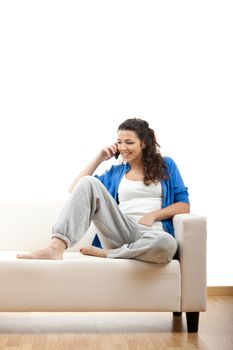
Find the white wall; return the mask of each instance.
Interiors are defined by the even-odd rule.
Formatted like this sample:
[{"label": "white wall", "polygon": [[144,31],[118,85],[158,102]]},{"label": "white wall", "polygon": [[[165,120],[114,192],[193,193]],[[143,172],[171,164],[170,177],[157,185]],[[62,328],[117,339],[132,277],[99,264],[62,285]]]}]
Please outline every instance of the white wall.
[{"label": "white wall", "polygon": [[126,118],[138,116],[148,120],[156,132],[163,154],[169,155],[175,159],[189,188],[193,212],[208,216],[208,285],[233,285],[232,257],[233,233],[231,222],[232,212],[232,188],[231,181],[233,176],[231,164],[232,132],[230,125],[233,110],[232,103],[233,90],[232,1],[148,1],[144,0],[92,1],[0,1],[0,119],[0,148],[1,156],[0,193],[1,199],[40,198],[63,198],[67,196],[67,189],[73,179],[82,167],[101,147],[114,141],[118,124]]}]

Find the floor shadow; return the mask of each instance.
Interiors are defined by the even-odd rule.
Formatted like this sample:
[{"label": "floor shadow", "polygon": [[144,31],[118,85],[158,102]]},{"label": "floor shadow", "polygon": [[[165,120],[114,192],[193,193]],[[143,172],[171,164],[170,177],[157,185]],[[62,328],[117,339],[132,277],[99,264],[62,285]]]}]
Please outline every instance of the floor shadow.
[{"label": "floor shadow", "polygon": [[23,312],[21,313],[0,313],[0,334],[22,333],[32,333],[37,334],[44,333],[128,333],[139,333],[143,332],[152,333],[183,332],[187,331],[182,317],[173,317],[172,313],[158,313],[134,312],[130,313],[126,312],[113,312],[96,312],[70,313],[37,313]]}]

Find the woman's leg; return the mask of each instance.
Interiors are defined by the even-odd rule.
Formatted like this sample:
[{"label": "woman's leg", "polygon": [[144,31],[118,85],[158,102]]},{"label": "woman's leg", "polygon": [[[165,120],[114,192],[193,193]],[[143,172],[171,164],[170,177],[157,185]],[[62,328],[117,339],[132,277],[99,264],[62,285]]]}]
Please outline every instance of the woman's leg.
[{"label": "woman's leg", "polygon": [[176,252],[177,248],[177,243],[173,236],[161,230],[157,231],[153,230],[144,226],[143,231],[140,227],[138,232],[141,232],[141,237],[136,241],[129,244],[124,244],[118,248],[105,250],[90,246],[82,249],[82,253],[101,257],[114,258],[133,259],[148,262],[162,264],[171,261]]},{"label": "woman's leg", "polygon": [[177,249],[177,245],[176,241],[173,236],[163,231],[155,231],[148,229],[142,235],[137,241],[130,244],[125,244],[117,249],[112,249],[107,252],[107,258],[119,258],[134,259],[147,262],[156,263],[167,263],[171,261]]},{"label": "woman's leg", "polygon": [[50,245],[44,249],[25,255],[18,255],[18,258],[45,259],[60,259],[65,249],[74,245],[79,241],[86,232],[92,220],[97,228],[108,241],[111,248],[116,248],[126,243],[130,244],[138,238],[135,234],[135,224],[133,220],[123,215],[118,206],[107,190],[98,179],[90,176],[85,176],[80,180],[76,189],[61,212],[53,229],[52,239]]}]

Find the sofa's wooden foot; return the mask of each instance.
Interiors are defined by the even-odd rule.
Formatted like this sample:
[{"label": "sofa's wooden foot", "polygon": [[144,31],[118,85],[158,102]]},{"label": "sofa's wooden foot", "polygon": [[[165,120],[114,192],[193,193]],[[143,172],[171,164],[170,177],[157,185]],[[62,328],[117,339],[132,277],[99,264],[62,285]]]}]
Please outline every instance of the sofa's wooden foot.
[{"label": "sofa's wooden foot", "polygon": [[173,312],[173,316],[175,317],[179,317],[182,316],[182,312]]},{"label": "sofa's wooden foot", "polygon": [[199,312],[186,312],[186,314],[187,328],[189,333],[194,333],[198,332],[199,318]]}]

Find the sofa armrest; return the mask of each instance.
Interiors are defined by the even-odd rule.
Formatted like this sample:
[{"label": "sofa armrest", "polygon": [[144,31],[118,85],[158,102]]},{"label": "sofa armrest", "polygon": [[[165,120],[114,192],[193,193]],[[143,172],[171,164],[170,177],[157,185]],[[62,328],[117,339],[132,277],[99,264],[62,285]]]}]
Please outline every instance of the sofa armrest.
[{"label": "sofa armrest", "polygon": [[205,311],[206,309],[207,290],[206,285],[206,247],[207,235],[206,218],[199,215],[189,214],[178,214],[173,218],[173,222],[175,233],[175,237],[178,244],[178,252],[181,268],[181,311],[190,312],[195,311]]}]

